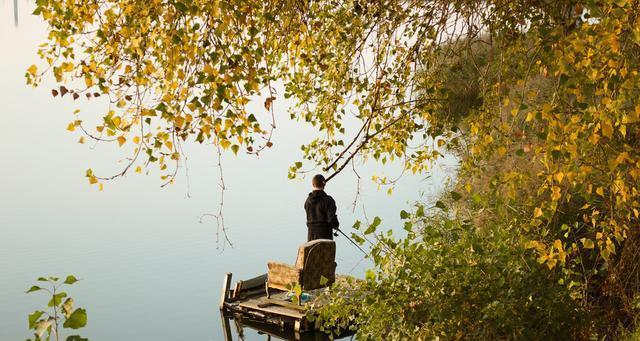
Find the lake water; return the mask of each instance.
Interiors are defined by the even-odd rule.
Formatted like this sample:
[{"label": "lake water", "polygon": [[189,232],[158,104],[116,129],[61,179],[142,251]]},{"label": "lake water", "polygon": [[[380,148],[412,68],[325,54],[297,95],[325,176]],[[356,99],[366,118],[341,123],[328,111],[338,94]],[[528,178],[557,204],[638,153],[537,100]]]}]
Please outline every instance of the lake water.
[{"label": "lake water", "polygon": [[[223,157],[226,186],[224,213],[233,248],[217,249],[215,221],[209,220],[199,223],[200,215],[217,211],[219,196],[216,154],[212,146],[190,145],[187,149],[189,160],[189,181],[182,170],[176,184],[163,188],[157,172],[147,176],[133,173],[107,184],[101,193],[85,180],[84,171],[90,167],[100,174],[113,174],[123,165],[118,161],[125,155],[117,146],[78,144],[79,135],[65,130],[74,109],[81,109],[84,117],[102,117],[106,107],[104,102],[53,98],[49,91],[55,84],[49,80],[36,89],[25,86],[24,74],[29,65],[40,63],[36,55],[37,45],[45,41],[46,28],[39,18],[30,15],[34,5],[31,1],[18,0],[17,26],[14,17],[14,1],[0,0],[0,158],[0,340],[17,340],[29,337],[26,314],[47,304],[47,298],[37,293],[23,294],[39,276],[73,274],[82,279],[69,290],[77,305],[88,309],[89,323],[79,334],[94,340],[222,340],[218,301],[224,272],[233,272],[234,280],[249,278],[265,272],[267,260],[294,262],[297,248],[306,238],[303,202],[309,190],[309,179],[287,180],[287,167],[300,158],[299,146],[316,134],[309,126],[289,121],[286,109],[290,103],[275,100],[278,126],[273,148],[258,158],[245,155]],[[363,179],[360,198],[354,211],[351,206],[356,192],[356,175],[347,170],[328,185],[327,190],[338,202],[338,215],[344,230],[348,231],[354,220],[381,216],[386,227],[400,227],[398,212],[417,200],[431,200],[454,172],[455,160],[449,158],[434,167],[429,177],[404,175],[391,197],[369,180],[373,174],[399,175],[399,165],[382,166],[374,164],[360,166],[359,171]],[[345,238],[337,237],[338,272],[361,277],[369,264]],[[265,336],[246,329],[245,340],[264,340]]]}]

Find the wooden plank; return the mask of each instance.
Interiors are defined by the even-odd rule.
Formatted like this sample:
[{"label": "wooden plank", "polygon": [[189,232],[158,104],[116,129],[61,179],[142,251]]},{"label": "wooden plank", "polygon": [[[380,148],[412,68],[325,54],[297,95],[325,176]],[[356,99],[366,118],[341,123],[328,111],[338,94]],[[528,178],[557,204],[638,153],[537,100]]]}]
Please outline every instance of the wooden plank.
[{"label": "wooden plank", "polygon": [[233,289],[233,294],[232,298],[235,299],[239,298],[241,290],[242,290],[243,281],[238,281],[236,284],[234,291]]},{"label": "wooden plank", "polygon": [[226,273],[224,277],[220,301],[220,309],[222,310],[224,309],[224,305],[227,300],[231,282],[232,274],[232,273],[228,272],[230,273]]},{"label": "wooden plank", "polygon": [[242,300],[251,298],[253,296],[265,296],[266,294],[264,288],[257,288],[250,291],[244,291],[240,292],[236,299],[237,300]]},{"label": "wooden plank", "polygon": [[300,305],[287,301],[271,298],[264,298],[262,303],[261,304],[275,305],[287,308],[293,309],[299,311],[303,311],[303,312],[307,310],[305,306]]},{"label": "wooden plank", "polygon": [[305,314],[295,310],[279,306],[260,307],[261,300],[257,299],[252,299],[245,302],[238,303],[240,306],[244,308],[272,314],[290,317],[296,319],[301,319],[305,317]]},{"label": "wooden plank", "polygon": [[242,290],[250,290],[256,288],[264,288],[265,283],[267,279],[267,274],[264,274],[248,280],[246,280],[242,281]]}]

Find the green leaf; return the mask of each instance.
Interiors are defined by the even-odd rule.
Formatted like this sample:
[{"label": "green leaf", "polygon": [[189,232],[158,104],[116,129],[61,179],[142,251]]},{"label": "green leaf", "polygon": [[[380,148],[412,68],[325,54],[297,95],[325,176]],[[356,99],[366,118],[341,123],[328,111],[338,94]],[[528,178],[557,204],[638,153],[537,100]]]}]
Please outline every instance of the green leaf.
[{"label": "green leaf", "polygon": [[180,2],[175,2],[174,5],[180,12],[184,13],[188,11],[188,9],[186,5]]},{"label": "green leaf", "polygon": [[405,231],[411,232],[412,230],[412,223],[409,221],[408,221],[404,223],[404,227],[403,227]]},{"label": "green leaf", "polygon": [[38,286],[33,286],[28,290],[25,292],[28,293],[37,291],[42,290],[42,288]]},{"label": "green leaf", "polygon": [[377,216],[375,217],[374,218],[374,222],[373,220],[372,226],[376,227],[380,225],[381,221],[381,218]]},{"label": "green leaf", "polygon": [[373,222],[364,232],[365,235],[373,233],[380,224],[381,223],[381,219],[377,216],[376,215]]},{"label": "green leaf", "polygon": [[445,204],[441,201],[437,201],[435,204],[435,207],[439,208],[445,211],[447,210],[447,208]]},{"label": "green leaf", "polygon": [[376,228],[376,226],[372,224],[364,231],[365,236],[366,235],[367,235],[375,232]]},{"label": "green leaf", "polygon": [[89,341],[89,339],[81,337],[82,336],[76,335],[72,335],[68,337],[67,337],[66,341]]},{"label": "green leaf", "polygon": [[471,197],[474,203],[479,204],[484,203],[484,198],[483,200],[482,196],[477,193],[474,193]]},{"label": "green leaf", "polygon": [[375,273],[372,269],[368,269],[365,274],[365,279],[368,281],[374,281],[375,279]]},{"label": "green leaf", "polygon": [[46,312],[43,311],[34,311],[32,314],[28,315],[29,330],[35,328],[36,323],[41,316]]},{"label": "green leaf", "polygon": [[455,201],[459,201],[457,200],[461,199],[462,195],[457,192],[453,191],[450,193],[452,198]]},{"label": "green leaf", "polygon": [[239,150],[239,146],[235,144],[231,146],[231,151],[232,149],[233,153],[237,155],[237,154]]},{"label": "green leaf", "polygon": [[64,283],[64,284],[68,284],[71,285],[78,281],[78,280],[75,276],[71,275],[68,275],[65,280]]},{"label": "green leaf", "polygon": [[410,217],[410,215],[407,211],[403,210],[401,210],[400,214],[400,218],[402,219],[406,219]]},{"label": "green leaf", "polygon": [[356,220],[352,226],[352,228],[357,230],[359,229],[361,225],[361,221],[357,220]]},{"label": "green leaf", "polygon": [[39,277],[37,280],[37,281],[41,281],[45,282],[48,281],[47,278],[43,277]]},{"label": "green leaf", "polygon": [[62,302],[62,299],[68,296],[67,295],[65,292],[60,292],[60,293],[53,295],[48,304],[49,307],[59,306]]},{"label": "green leaf", "polygon": [[354,233],[352,233],[351,236],[351,238],[359,244],[361,245],[365,242],[364,238],[363,238],[359,236]]},{"label": "green leaf", "polygon": [[321,286],[325,286],[328,282],[328,278],[325,277],[321,275],[320,280],[319,282]]},{"label": "green leaf", "polygon": [[87,317],[86,310],[81,308],[78,308],[67,318],[63,325],[64,328],[78,329],[83,327],[86,326],[87,322]]}]

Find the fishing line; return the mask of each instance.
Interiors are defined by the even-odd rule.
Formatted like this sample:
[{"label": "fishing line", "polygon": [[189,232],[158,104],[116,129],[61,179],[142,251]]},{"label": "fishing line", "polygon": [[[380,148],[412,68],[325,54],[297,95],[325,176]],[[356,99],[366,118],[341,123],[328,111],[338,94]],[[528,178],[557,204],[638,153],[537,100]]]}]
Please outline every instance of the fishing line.
[{"label": "fishing line", "polygon": [[343,232],[341,229],[337,228],[335,230],[339,232],[341,234],[355,246],[366,256],[368,256],[368,253],[362,249],[359,245]]}]

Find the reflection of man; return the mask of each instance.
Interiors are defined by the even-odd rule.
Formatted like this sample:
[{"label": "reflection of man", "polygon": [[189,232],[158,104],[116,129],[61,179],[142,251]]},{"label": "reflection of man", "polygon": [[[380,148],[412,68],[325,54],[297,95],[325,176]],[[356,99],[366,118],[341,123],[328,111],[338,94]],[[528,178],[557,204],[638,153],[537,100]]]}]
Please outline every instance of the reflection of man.
[{"label": "reflection of man", "polygon": [[304,207],[306,212],[308,232],[308,241],[319,239],[333,239],[332,229],[337,229],[339,225],[336,213],[336,205],[334,199],[324,192],[325,184],[325,179],[322,175],[318,174],[312,178],[312,184],[313,190],[306,199]]}]

